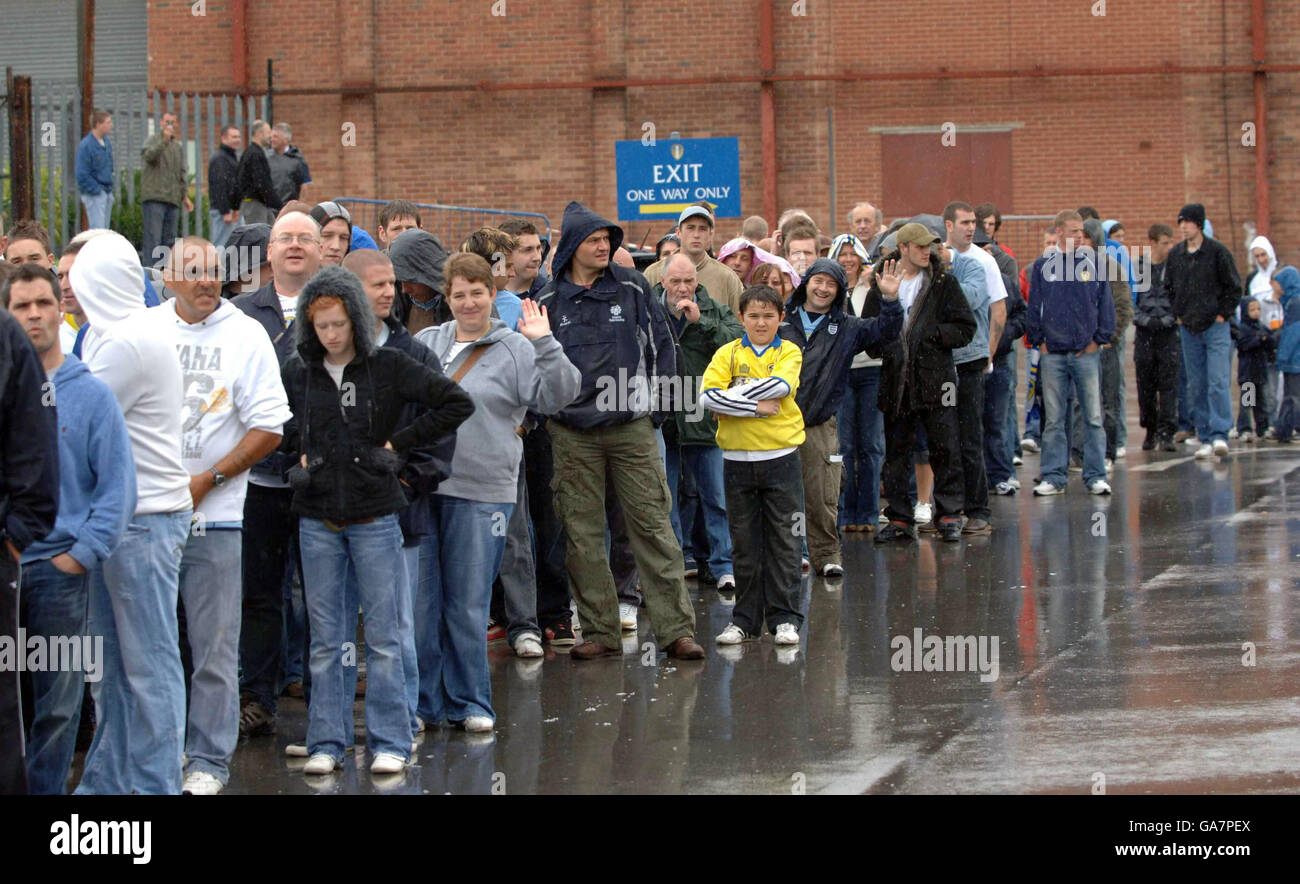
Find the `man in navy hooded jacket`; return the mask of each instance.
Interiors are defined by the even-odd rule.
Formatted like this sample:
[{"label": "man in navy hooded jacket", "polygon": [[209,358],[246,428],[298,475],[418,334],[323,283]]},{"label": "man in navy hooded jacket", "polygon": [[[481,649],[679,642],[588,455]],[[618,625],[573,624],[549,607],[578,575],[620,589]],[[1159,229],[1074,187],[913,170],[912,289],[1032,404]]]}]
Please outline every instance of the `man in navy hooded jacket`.
[{"label": "man in navy hooded jacket", "polygon": [[554,335],[583,376],[578,398],[548,421],[554,457],[554,505],[568,537],[566,560],[585,640],[570,653],[576,660],[621,655],[621,630],[618,600],[606,553],[605,483],[607,466],[623,510],[653,629],[660,645],[673,657],[702,660],[705,653],[694,639],[694,614],[686,593],[682,559],[670,521],[671,499],[655,430],[667,408],[657,400],[675,373],[675,347],[667,318],[640,272],[612,264],[610,258],[623,241],[623,230],[576,201],[566,206],[551,279],[536,298],[548,315]]},{"label": "man in navy hooded jacket", "polygon": [[804,418],[806,438],[800,449],[804,486],[807,540],[810,561],[815,572],[829,577],[843,574],[837,525],[840,476],[842,470],[835,416],[844,394],[853,357],[862,350],[876,350],[897,339],[904,316],[896,295],[883,301],[878,317],[864,318],[846,314],[847,276],[839,262],[820,257],[813,263],[788,302],[786,317],[779,332],[782,339],[791,341],[803,351],[803,362],[796,402]]}]

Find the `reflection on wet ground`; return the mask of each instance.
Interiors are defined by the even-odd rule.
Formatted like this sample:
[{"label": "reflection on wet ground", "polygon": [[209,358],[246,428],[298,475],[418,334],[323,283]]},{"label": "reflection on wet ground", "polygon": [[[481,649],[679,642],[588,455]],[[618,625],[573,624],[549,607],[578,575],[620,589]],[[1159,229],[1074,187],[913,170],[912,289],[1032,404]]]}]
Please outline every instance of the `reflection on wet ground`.
[{"label": "reflection on wet ground", "polygon": [[[1300,452],[1273,446],[1240,446],[1219,463],[1136,451],[1115,472],[1113,497],[1087,496],[1075,473],[1063,498],[993,498],[994,534],[947,545],[925,535],[915,544],[879,548],[865,534],[846,537],[843,580],[805,580],[803,596],[807,619],[801,646],[779,651],[768,638],[721,654],[711,638],[727,624],[729,609],[714,592],[690,585],[707,661],[679,664],[657,653],[644,610],[639,635],[626,637],[624,659],[579,663],[550,652],[544,661],[519,661],[503,646],[493,650],[492,679],[498,726],[493,739],[433,727],[423,738],[415,766],[386,780],[369,775],[363,750],[328,780],[301,775],[302,760],[285,759],[283,745],[306,734],[302,701],[282,700],[278,736],[240,743],[227,793],[636,793],[1093,792],[1300,791],[1300,606],[1295,563],[1300,554]],[[1031,455],[1020,474],[1027,490],[1037,462]],[[932,636],[952,639],[936,653]],[[936,663],[966,671],[933,671]]]}]

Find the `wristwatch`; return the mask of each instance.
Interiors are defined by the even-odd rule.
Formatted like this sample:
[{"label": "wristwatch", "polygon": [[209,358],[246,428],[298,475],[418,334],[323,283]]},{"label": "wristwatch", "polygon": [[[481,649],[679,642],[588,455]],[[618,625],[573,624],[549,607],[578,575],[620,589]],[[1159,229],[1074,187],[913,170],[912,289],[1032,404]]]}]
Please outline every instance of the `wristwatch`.
[{"label": "wristwatch", "polygon": [[226,483],[227,477],[218,471],[214,466],[208,469],[212,474],[214,478],[214,487],[221,487]]}]

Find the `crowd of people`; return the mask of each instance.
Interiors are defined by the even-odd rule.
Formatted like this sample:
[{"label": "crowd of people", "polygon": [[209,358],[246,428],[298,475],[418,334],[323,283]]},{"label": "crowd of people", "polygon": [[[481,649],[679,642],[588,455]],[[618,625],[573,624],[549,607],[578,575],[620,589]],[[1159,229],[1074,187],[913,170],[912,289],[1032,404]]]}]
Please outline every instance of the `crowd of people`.
[{"label": "crowd of people", "polygon": [[[298,202],[299,172],[281,189],[262,149],[237,158],[240,130],[230,128],[214,161],[212,239],[169,236],[169,213],[146,225],[144,251],[108,227],[102,205],[55,261],[45,230],[25,220],[0,239],[0,423],[4,457],[0,470],[0,620],[5,636],[102,637],[101,675],[89,688],[96,724],[76,793],[217,793],[227,784],[238,741],[274,734],[281,695],[307,699],[307,729],[286,747],[309,776],[331,773],[353,748],[353,698],[364,697],[366,746],[374,774],[402,772],[423,729],[441,725],[487,735],[495,729],[487,648],[500,641],[525,660],[559,647],[575,662],[618,656],[644,610],[661,653],[702,666],[689,580],[733,606],[718,649],[763,638],[795,648],[805,627],[798,600],[803,574],[841,578],[845,534],[871,533],[877,543],[915,542],[918,529],[949,543],[994,531],[990,496],[1016,494],[1025,456],[1041,450],[1035,495],[1061,495],[1074,468],[1091,494],[1110,494],[1107,476],[1125,456],[1125,329],[1136,325],[1134,361],[1146,451],[1192,441],[1199,458],[1227,454],[1229,440],[1290,442],[1300,406],[1300,274],[1257,237],[1244,285],[1230,251],[1210,236],[1203,206],[1184,205],[1173,228],[1151,225],[1148,249],[1129,251],[1121,224],[1088,208],[1061,211],[1045,230],[1042,254],[1022,263],[998,238],[1002,218],[995,206],[963,203],[889,224],[871,203],[857,204],[833,238],[804,210],[748,220],[724,244],[709,204],[687,206],[642,273],[623,244],[623,228],[576,201],[566,207],[557,239],[519,217],[476,231],[450,252],[409,200],[388,203],[372,240],[337,202]],[[65,792],[81,721],[89,716],[81,671],[31,665],[0,678],[0,792]],[[174,177],[167,120],[145,148]],[[1230,354],[1235,342],[1241,398],[1233,427]],[[1024,434],[1017,395],[1020,358],[1027,360]],[[256,121],[254,143],[289,132]]]}]

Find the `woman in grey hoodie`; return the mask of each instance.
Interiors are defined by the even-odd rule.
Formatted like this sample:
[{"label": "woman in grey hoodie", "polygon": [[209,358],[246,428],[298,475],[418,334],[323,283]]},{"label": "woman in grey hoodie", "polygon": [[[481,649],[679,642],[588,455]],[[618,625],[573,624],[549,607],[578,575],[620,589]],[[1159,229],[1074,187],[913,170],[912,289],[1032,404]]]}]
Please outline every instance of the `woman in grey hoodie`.
[{"label": "woman in grey hoodie", "polygon": [[434,532],[422,539],[420,575],[415,594],[416,641],[420,680],[418,713],[425,722],[454,722],[471,732],[489,732],[493,726],[486,635],[492,584],[502,559],[509,520],[516,502],[522,439],[517,430],[529,409],[550,416],[570,404],[580,393],[581,375],[552,335],[546,310],[525,299],[517,333],[491,315],[496,288],[489,263],[477,254],[461,253],[449,257],[443,270],[453,321],[420,331],[415,338],[436,353],[446,373],[468,393],[476,406],[474,415],[459,427],[450,477],[440,484],[433,498]]}]

